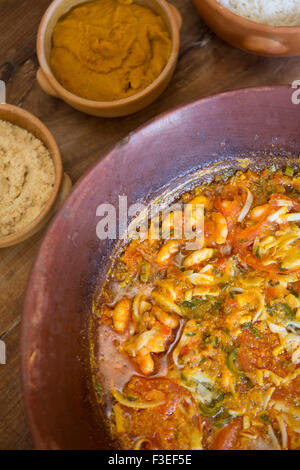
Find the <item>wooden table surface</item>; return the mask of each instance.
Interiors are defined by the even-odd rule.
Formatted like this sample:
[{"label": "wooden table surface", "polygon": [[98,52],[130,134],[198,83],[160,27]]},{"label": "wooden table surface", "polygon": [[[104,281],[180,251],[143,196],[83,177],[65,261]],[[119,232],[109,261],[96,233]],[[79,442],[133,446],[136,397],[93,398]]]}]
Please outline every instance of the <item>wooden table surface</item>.
[{"label": "wooden table surface", "polygon": [[[146,109],[132,116],[116,119],[102,119],[90,117],[74,110],[62,102],[47,96],[40,90],[35,77],[38,66],[35,48],[36,32],[41,18],[51,0],[0,0],[0,78],[7,83],[7,102],[19,106],[32,112],[45,122],[54,135],[61,149],[64,166],[74,182],[95,162],[103,157],[110,147],[135,128],[151,118],[177,105],[205,96],[224,91],[248,86],[290,84],[296,79],[300,79],[300,58],[276,59],[259,57],[242,52],[227,45],[220,40],[211,32],[198,15],[190,0],[171,0],[179,9],[183,17],[183,23],[179,61],[175,76],[166,91],[156,102]],[[0,337],[7,345],[7,365],[0,365],[0,449],[32,449],[33,445],[23,409],[20,381],[20,347],[19,340],[24,292],[29,272],[43,233],[15,247],[0,250]]]}]

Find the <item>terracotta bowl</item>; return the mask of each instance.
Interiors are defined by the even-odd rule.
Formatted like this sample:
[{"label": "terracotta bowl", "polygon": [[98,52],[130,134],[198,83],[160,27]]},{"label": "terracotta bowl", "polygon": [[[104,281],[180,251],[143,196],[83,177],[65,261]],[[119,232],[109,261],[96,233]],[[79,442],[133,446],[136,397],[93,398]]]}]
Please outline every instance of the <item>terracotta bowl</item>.
[{"label": "terracotta bowl", "polygon": [[300,26],[286,27],[273,27],[255,22],[244,18],[235,14],[228,9],[223,7],[215,0],[192,0],[201,16],[214,32],[221,38],[233,46],[246,51],[260,55],[278,57],[285,57],[300,55]]},{"label": "terracotta bowl", "polygon": [[6,104],[0,104],[0,119],[8,121],[30,132],[42,141],[48,150],[49,150],[54,162],[56,175],[55,182],[52,194],[48,202],[38,217],[29,224],[23,229],[8,236],[0,237],[0,248],[11,246],[21,242],[27,239],[42,229],[49,220],[58,209],[69,193],[71,189],[72,185],[71,181],[68,175],[63,173],[62,161],[59,149],[52,135],[45,125],[37,118],[32,114],[18,107]]},{"label": "terracotta bowl", "polygon": [[117,145],[104,159],[100,161],[82,178],[52,223],[41,246],[31,274],[27,290],[22,322],[22,378],[26,409],[29,423],[36,447],[40,449],[105,449],[111,444],[103,422],[93,408],[89,389],[88,332],[88,320],[91,307],[91,294],[103,282],[110,264],[110,256],[117,242],[113,240],[99,241],[96,235],[96,226],[99,220],[95,212],[101,203],[109,203],[118,208],[118,195],[128,195],[128,205],[138,202],[148,202],[164,189],[173,187],[184,180],[189,185],[190,176],[205,165],[218,163],[220,171],[224,171],[224,167],[236,167],[236,160],[231,157],[247,154],[250,166],[266,166],[274,159],[285,159],[296,154],[297,159],[300,148],[300,107],[291,103],[292,90],[284,87],[239,90],[200,100],[162,115],[131,134]]},{"label": "terracotta bowl", "polygon": [[40,67],[37,73],[37,79],[42,89],[48,94],[56,98],[60,98],[73,107],[88,114],[100,117],[118,117],[128,115],[137,112],[152,103],[164,91],[171,79],[175,70],[178,58],[180,43],[180,32],[182,21],[179,11],[172,5],[163,0],[140,0],[136,3],[147,6],[163,18],[172,38],[172,48],[170,57],[168,62],[164,69],[157,79],[144,90],[130,97],[124,99],[108,102],[100,102],[84,99],[73,94],[64,88],[56,79],[49,65],[49,60],[53,30],[58,20],[73,7],[90,0],[54,0],[47,10],[40,24],[37,41],[37,51]]}]

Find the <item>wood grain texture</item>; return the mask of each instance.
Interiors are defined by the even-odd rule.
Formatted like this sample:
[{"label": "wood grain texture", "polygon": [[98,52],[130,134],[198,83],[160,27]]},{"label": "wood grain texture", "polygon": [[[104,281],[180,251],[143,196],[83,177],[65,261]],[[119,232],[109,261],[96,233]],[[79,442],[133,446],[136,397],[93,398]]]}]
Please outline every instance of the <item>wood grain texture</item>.
[{"label": "wood grain texture", "polygon": [[[300,58],[276,59],[258,57],[232,48],[221,41],[211,32],[198,15],[190,0],[172,0],[183,15],[183,24],[180,57],[175,75],[169,87],[157,101],[146,109],[132,116],[112,120],[89,117],[74,110],[62,102],[49,97],[42,92],[36,81],[35,76],[38,65],[35,50],[36,34],[39,22],[50,0],[0,0],[0,78],[7,83],[7,102],[18,105],[34,113],[47,125],[54,135],[61,149],[65,169],[70,175],[74,182],[94,163],[104,155],[110,147],[127,134],[154,116],[176,106],[197,98],[228,90],[247,86],[289,84],[296,79],[300,79]],[[12,248],[0,250],[0,338],[7,343],[7,365],[0,365],[0,449],[29,449],[33,447],[23,410],[20,380],[19,336],[23,296],[29,271],[44,233],[40,233],[28,241]]]}]

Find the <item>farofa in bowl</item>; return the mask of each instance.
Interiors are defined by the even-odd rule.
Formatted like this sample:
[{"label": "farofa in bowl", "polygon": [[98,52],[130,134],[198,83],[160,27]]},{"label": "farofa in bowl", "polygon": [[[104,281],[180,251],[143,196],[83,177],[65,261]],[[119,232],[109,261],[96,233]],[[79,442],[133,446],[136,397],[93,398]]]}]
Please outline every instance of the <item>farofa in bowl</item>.
[{"label": "farofa in bowl", "polygon": [[49,151],[42,142],[26,130],[7,121],[0,120],[0,237],[11,235],[23,229],[38,217],[49,200],[54,188],[55,178],[55,169],[53,160]]}]

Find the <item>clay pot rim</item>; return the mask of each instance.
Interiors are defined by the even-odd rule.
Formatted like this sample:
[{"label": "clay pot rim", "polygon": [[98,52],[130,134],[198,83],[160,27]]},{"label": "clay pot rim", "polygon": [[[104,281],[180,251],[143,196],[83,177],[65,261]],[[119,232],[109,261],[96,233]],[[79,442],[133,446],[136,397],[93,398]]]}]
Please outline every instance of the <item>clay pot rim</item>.
[{"label": "clay pot rim", "polygon": [[[166,79],[174,66],[177,62],[180,45],[180,31],[181,27],[180,20],[177,21],[176,15],[181,16],[176,7],[165,0],[150,0],[160,5],[164,11],[168,19],[171,32],[172,47],[170,56],[164,68],[158,77],[149,85],[143,90],[127,98],[113,101],[98,101],[86,99],[74,94],[63,87],[55,77],[46,58],[45,47],[45,34],[49,21],[55,10],[58,4],[62,3],[65,0],[54,0],[47,9],[42,19],[38,30],[37,43],[37,53],[38,59],[41,69],[51,86],[60,98],[70,103],[75,103],[76,105],[88,107],[95,110],[117,110],[120,106],[129,105],[144,98],[157,88],[159,84]],[[82,0],[77,0],[77,4],[83,4]]]},{"label": "clay pot rim", "polygon": [[[41,120],[31,113],[17,106],[6,104],[0,104],[0,118],[24,129],[39,138],[49,151],[53,160],[55,169],[55,180],[53,189],[50,198],[42,210],[37,217],[22,229],[7,236],[0,237],[0,248],[2,248],[15,245],[31,237],[35,229],[50,212],[54,205],[58,197],[62,183],[63,173],[63,166],[60,151],[56,142],[51,132]],[[28,128],[32,126],[40,131],[45,138],[45,141],[36,136],[34,132]],[[19,125],[14,119],[15,116],[23,120],[26,125]],[[1,111],[7,111],[11,117],[1,118]],[[46,140],[48,144],[45,143]]]},{"label": "clay pot rim", "polygon": [[280,33],[291,34],[300,33],[300,26],[272,26],[265,23],[260,23],[243,17],[233,12],[227,8],[219,4],[217,0],[206,0],[207,4],[217,11],[220,15],[224,16],[224,18],[233,22],[238,23],[246,29],[255,29],[256,32],[263,32],[269,34],[273,34],[276,32]]}]

